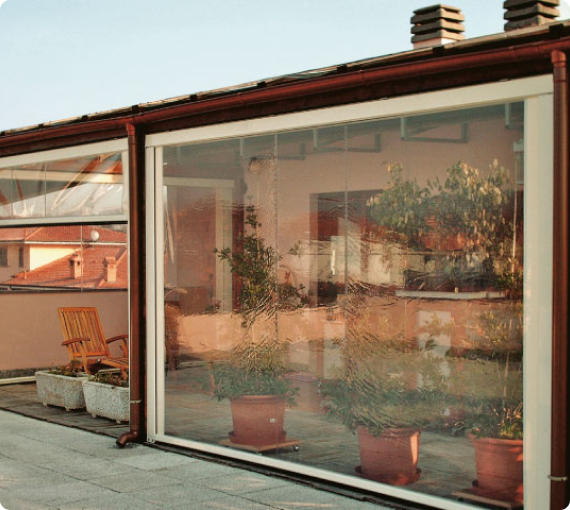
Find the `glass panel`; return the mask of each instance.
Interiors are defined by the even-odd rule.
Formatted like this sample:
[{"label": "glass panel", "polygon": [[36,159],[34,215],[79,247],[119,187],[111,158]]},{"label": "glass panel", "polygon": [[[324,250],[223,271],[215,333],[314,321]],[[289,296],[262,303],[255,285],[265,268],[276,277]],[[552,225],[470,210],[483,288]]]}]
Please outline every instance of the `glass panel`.
[{"label": "glass panel", "polygon": [[46,186],[47,190],[46,205],[46,214],[51,217],[113,215],[122,214],[123,182],[123,173],[121,153],[111,153],[99,155],[58,161],[46,165]]},{"label": "glass panel", "polygon": [[12,216],[15,218],[41,218],[45,216],[45,168],[43,164],[35,164],[16,168],[13,170],[12,179],[12,189],[11,193],[12,199]]},{"label": "glass panel", "polygon": [[88,156],[20,166],[10,169],[0,170],[0,219],[23,218],[108,216],[126,214],[123,205],[124,188],[123,183],[123,166],[121,153],[110,153],[92,156]]},{"label": "glass panel", "polygon": [[12,169],[0,169],[0,219],[9,219],[12,215],[12,173],[13,173]]},{"label": "glass panel", "polygon": [[[348,124],[164,149],[165,202],[166,434],[247,451],[365,479],[414,491],[452,499],[482,497],[502,505],[522,502],[522,440],[523,102],[432,114]],[[504,474],[490,473],[481,449],[507,444],[511,458]],[[491,460],[493,470],[503,461]]]},{"label": "glass panel", "polygon": [[[0,344],[0,379],[32,375],[37,370],[65,364],[69,361],[67,350],[62,344],[64,338],[58,314],[58,307],[96,307],[107,339],[128,332],[128,262],[126,225],[92,225],[81,226],[55,226],[0,229],[0,252],[5,251],[7,255],[7,264],[0,267],[0,331],[2,340]],[[110,348],[116,356],[120,355],[115,349],[119,347],[114,345]]]}]

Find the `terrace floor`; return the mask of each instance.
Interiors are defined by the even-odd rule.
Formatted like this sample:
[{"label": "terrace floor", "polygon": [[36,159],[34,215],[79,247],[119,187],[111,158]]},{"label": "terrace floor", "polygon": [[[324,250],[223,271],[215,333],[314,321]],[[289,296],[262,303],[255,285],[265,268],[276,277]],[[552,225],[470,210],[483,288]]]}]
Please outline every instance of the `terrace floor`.
[{"label": "terrace floor", "polygon": [[117,438],[129,429],[128,424],[120,424],[104,418],[95,418],[85,411],[76,410],[67,412],[63,409],[49,406],[45,407],[38,400],[35,382],[0,386],[0,409],[15,412],[19,414],[53,423],[81,429]]},{"label": "terrace floor", "polygon": [[[266,453],[267,456],[348,475],[356,476],[355,469],[359,463],[358,441],[355,435],[345,430],[343,426],[329,419],[325,415],[310,410],[301,402],[299,406],[287,410],[285,420],[287,438],[299,439],[301,443],[297,451],[290,447]],[[190,391],[186,383],[189,375],[183,370],[179,370],[166,377],[166,433],[171,436],[218,445],[227,438],[232,426],[229,402],[219,402],[209,394]],[[424,431],[421,435],[419,466],[421,470],[421,478],[406,489],[453,499],[453,492],[467,489],[475,478],[473,449],[470,441],[463,437],[452,437],[448,432]],[[129,427],[103,418],[94,418],[85,411],[67,411],[57,408],[43,406],[37,399],[35,383],[0,386],[0,408],[45,421],[82,429],[117,438]]]}]

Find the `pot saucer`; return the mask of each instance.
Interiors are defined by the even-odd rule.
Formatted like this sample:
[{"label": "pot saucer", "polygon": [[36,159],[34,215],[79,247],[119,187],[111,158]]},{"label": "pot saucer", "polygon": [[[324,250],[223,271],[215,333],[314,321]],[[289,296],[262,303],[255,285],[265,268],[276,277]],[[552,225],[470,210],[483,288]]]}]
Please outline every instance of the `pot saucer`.
[{"label": "pot saucer", "polygon": [[413,475],[396,474],[383,476],[368,476],[363,473],[360,465],[354,469],[358,476],[391,485],[399,486],[403,485],[407,485],[418,481],[421,475],[421,469],[419,468],[416,469],[416,473]]},{"label": "pot saucer", "polygon": [[276,445],[282,443],[286,441],[286,432],[283,430],[279,436],[275,441],[263,442],[258,442],[255,436],[251,437],[242,437],[236,441],[234,432],[233,430],[228,433],[231,442],[235,444],[244,444],[261,447],[266,446],[272,445]]},{"label": "pot saucer", "polygon": [[523,486],[513,487],[509,489],[495,491],[479,487],[478,481],[474,480],[472,483],[473,494],[477,496],[483,497],[495,500],[513,503],[523,503]]}]

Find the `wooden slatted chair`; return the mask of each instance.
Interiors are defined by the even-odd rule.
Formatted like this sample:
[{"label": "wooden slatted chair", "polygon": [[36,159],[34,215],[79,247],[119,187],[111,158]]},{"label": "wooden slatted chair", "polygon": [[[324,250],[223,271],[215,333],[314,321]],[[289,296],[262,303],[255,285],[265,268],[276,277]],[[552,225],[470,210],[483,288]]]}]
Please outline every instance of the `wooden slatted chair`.
[{"label": "wooden slatted chair", "polygon": [[[102,368],[109,367],[120,369],[123,374],[127,373],[129,367],[128,350],[128,335],[121,335],[105,339],[97,308],[93,307],[58,307],[58,312],[65,340],[61,344],[66,347],[70,360],[78,359],[82,362],[84,371],[88,374],[93,374]],[[120,347],[123,357],[112,357],[108,344],[121,341]]]}]

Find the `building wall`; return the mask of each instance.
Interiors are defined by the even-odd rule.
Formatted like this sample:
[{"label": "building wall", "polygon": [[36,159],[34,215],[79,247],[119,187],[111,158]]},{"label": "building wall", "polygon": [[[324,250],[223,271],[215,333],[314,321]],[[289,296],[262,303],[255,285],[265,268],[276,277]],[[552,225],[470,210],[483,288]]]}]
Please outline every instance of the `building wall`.
[{"label": "building wall", "polygon": [[45,246],[37,247],[32,245],[29,249],[29,266],[28,270],[32,270],[71,254],[79,249],[79,245],[75,246]]}]

